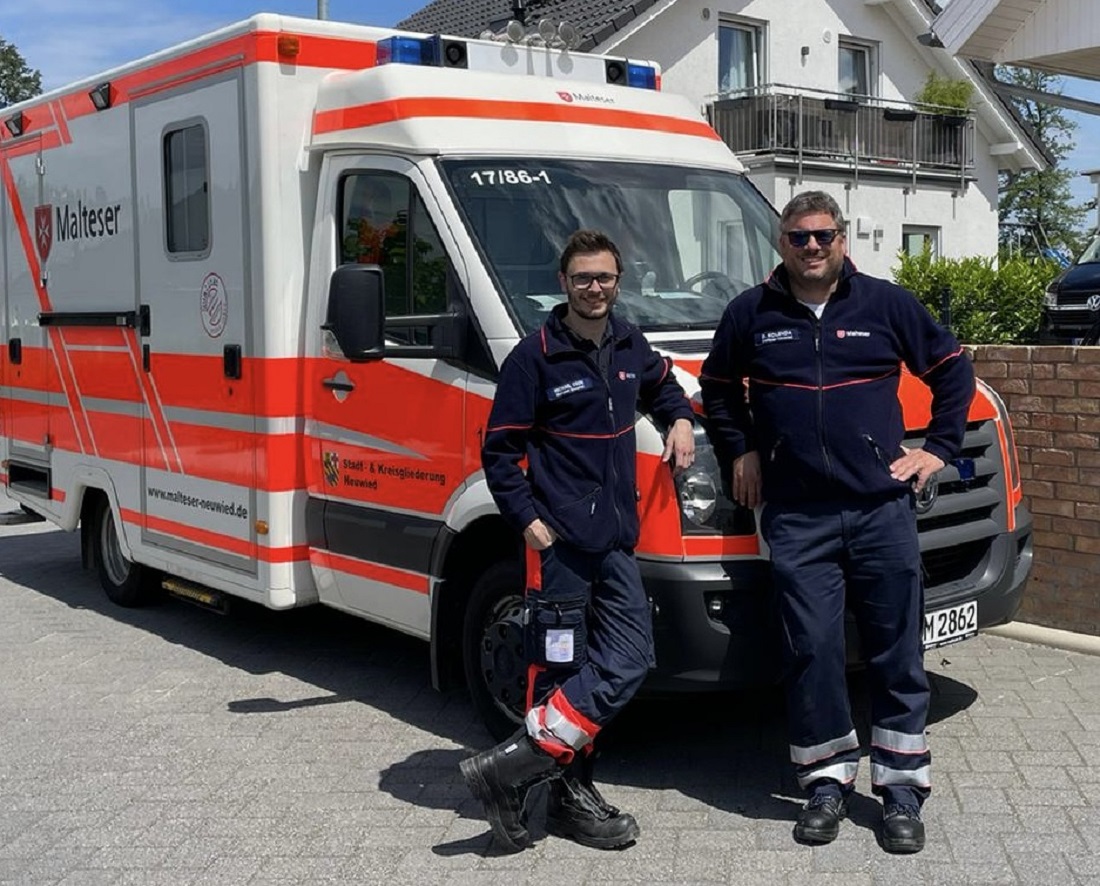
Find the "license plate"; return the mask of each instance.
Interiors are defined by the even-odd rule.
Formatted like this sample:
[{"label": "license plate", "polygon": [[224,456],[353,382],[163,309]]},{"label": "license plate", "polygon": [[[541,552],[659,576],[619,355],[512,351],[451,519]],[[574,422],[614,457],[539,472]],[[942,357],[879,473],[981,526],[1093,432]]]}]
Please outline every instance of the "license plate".
[{"label": "license plate", "polygon": [[954,642],[976,635],[978,631],[977,620],[977,601],[970,601],[959,605],[926,613],[924,617],[923,636],[924,649],[928,649]]}]

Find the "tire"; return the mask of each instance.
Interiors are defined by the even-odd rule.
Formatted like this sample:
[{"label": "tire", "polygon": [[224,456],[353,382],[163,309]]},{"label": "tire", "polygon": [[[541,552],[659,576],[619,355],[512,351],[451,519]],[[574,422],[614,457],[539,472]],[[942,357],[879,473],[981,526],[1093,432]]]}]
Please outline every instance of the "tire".
[{"label": "tire", "polygon": [[524,573],[521,564],[509,561],[496,563],[484,571],[474,582],[463,619],[462,653],[465,676],[473,704],[491,735],[498,740],[506,739],[519,728],[525,713],[527,684],[522,625]]},{"label": "tire", "polygon": [[94,561],[100,583],[107,596],[113,603],[125,607],[138,607],[151,603],[156,597],[152,573],[142,566],[127,559],[121,548],[116,522],[108,502],[104,498],[97,508],[92,538]]}]

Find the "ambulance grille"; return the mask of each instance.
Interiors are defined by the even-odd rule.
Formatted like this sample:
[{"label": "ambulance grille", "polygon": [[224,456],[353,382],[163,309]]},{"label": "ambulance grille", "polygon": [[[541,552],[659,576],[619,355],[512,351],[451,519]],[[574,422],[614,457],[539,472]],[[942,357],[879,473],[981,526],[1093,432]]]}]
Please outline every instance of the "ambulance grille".
[{"label": "ambulance grille", "polygon": [[709,352],[713,341],[713,337],[667,341],[656,341],[652,343],[657,349],[678,354],[705,354]]},{"label": "ambulance grille", "polygon": [[[968,423],[959,459],[946,466],[939,474],[937,493],[928,512],[917,515],[926,590],[965,581],[977,582],[982,576],[995,538],[1007,529],[1007,506],[1005,498],[1004,466],[995,421]],[[904,443],[910,447],[923,445],[923,436],[910,436]],[[972,462],[972,477],[967,475]],[[960,461],[965,469],[960,472]]]}]

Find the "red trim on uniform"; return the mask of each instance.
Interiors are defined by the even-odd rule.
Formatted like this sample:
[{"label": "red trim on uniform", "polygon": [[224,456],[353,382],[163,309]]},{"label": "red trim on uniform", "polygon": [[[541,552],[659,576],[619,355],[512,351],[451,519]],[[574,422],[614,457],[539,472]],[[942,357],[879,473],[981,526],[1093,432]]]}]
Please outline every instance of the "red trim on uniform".
[{"label": "red trim on uniform", "polygon": [[949,354],[934,364],[925,371],[916,377],[923,379],[927,375],[929,374],[941,365],[949,360],[964,354],[964,349],[961,348],[953,353]]},{"label": "red trim on uniform", "polygon": [[525,546],[525,565],[526,587],[527,591],[541,592],[542,588],[542,582],[541,559],[540,553],[528,546]]},{"label": "red trim on uniform", "polygon": [[493,432],[503,430],[529,430],[534,426],[530,424],[524,424],[522,425],[501,425],[488,427],[486,432]]},{"label": "red trim on uniform", "polygon": [[896,368],[884,374],[876,377],[848,381],[822,386],[797,384],[773,381],[757,378],[750,378],[751,382],[769,386],[818,391],[832,390],[844,387],[873,382],[885,379],[900,373],[900,368]]},{"label": "red trim on uniform", "polygon": [[546,703],[552,706],[567,720],[574,726],[587,734],[590,738],[594,738],[599,733],[601,728],[575,709],[568,700],[560,688],[557,688]]},{"label": "red trim on uniform", "polygon": [[543,432],[552,436],[563,437],[577,439],[614,439],[631,432],[635,426],[632,422],[630,425],[612,434],[591,434],[573,433],[553,431],[547,428],[540,428]]},{"label": "red trim on uniform", "polygon": [[315,548],[309,548],[309,559],[314,564],[369,580],[389,584],[425,595],[429,594],[429,579],[424,575],[341,555]]},{"label": "red trim on uniform", "polygon": [[602,107],[589,107],[566,103],[526,102],[464,98],[417,97],[397,99],[314,112],[313,134],[317,135],[395,122],[412,118],[442,118],[479,119],[558,123],[575,123],[605,127],[654,131],[719,140],[717,133],[705,122],[670,116]]},{"label": "red trim on uniform", "polygon": [[534,690],[538,676],[546,671],[546,667],[534,663],[528,664],[527,675],[527,682],[525,702],[525,712],[529,712],[535,706],[534,695]]}]

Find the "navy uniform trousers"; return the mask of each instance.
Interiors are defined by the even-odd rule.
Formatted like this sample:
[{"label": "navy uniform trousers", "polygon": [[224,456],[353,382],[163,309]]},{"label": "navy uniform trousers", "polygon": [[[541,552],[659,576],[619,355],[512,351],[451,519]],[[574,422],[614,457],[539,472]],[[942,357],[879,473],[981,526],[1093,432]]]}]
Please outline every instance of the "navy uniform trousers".
[{"label": "navy uniform trousers", "polygon": [[801,788],[813,790],[823,782],[837,783],[842,791],[850,790],[857,775],[860,747],[852,721],[846,681],[845,608],[850,608],[856,618],[870,685],[872,726],[870,751],[872,790],[886,802],[920,806],[930,793],[930,756],[925,734],[930,689],[923,663],[922,639],[924,596],[913,497],[905,494],[899,498],[866,502],[819,502],[796,505],[764,505],[760,527],[770,550],[785,646],[790,753]]},{"label": "navy uniform trousers", "polygon": [[599,731],[625,706],[641,685],[654,660],[651,613],[633,552],[622,548],[596,554],[582,551],[560,539],[542,552],[527,551],[527,578],[528,728],[533,738],[557,756],[553,742],[543,742],[548,733],[573,751],[588,747]]}]

